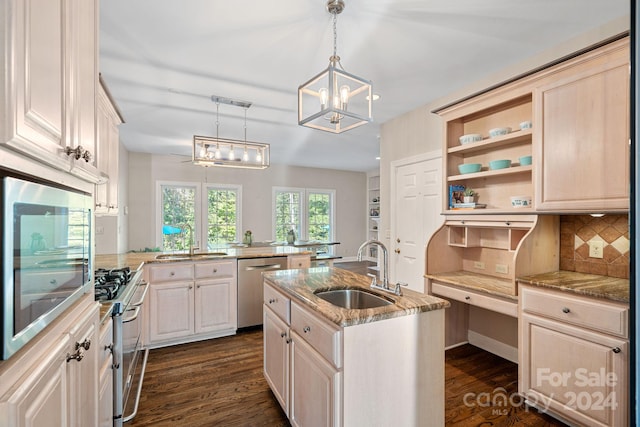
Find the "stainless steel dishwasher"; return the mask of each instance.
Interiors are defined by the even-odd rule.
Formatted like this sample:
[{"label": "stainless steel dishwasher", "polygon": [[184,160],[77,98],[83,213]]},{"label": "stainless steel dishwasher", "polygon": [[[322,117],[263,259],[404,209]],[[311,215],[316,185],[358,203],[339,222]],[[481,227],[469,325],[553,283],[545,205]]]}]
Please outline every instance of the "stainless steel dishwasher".
[{"label": "stainless steel dishwasher", "polygon": [[280,270],[287,268],[287,257],[269,257],[265,258],[238,259],[238,328],[261,325],[263,321],[262,313],[263,295],[263,285],[262,272]]}]

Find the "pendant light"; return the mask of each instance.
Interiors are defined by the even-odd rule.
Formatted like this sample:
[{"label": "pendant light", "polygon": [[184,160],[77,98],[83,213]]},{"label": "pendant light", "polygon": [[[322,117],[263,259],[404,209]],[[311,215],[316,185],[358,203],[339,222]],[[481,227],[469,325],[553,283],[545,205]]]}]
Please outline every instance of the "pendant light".
[{"label": "pendant light", "polygon": [[[266,143],[253,142],[247,141],[247,110],[252,105],[250,102],[240,101],[214,95],[210,97],[216,104],[216,137],[194,135],[193,140],[192,163],[199,166],[209,167],[214,166],[259,169],[264,169],[270,166],[269,158],[270,146]],[[219,137],[219,129],[220,125],[219,116],[219,107],[221,103],[244,108],[244,140],[231,139]],[[242,150],[242,156],[236,156],[236,147]]]},{"label": "pendant light", "polygon": [[372,121],[372,83],[345,71],[341,65],[340,58],[337,54],[337,15],[343,11],[345,6],[344,0],[328,0],[326,6],[327,11],[332,15],[333,25],[333,54],[329,59],[329,67],[305,83],[298,87],[298,124],[304,126],[335,133],[341,133]]}]

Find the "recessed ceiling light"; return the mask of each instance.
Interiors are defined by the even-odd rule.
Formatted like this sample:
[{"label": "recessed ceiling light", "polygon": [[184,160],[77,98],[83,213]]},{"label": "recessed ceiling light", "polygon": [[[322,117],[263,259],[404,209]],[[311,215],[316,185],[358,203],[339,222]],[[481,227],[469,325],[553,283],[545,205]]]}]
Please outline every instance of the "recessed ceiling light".
[{"label": "recessed ceiling light", "polygon": [[379,160],[381,159],[380,156],[378,156],[374,159]]}]

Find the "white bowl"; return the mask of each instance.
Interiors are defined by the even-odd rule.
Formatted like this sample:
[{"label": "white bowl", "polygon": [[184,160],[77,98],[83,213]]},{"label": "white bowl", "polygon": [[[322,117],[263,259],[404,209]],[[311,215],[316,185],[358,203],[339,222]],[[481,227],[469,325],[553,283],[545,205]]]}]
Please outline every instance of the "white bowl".
[{"label": "white bowl", "polygon": [[460,137],[459,140],[462,145],[474,142],[481,141],[482,139],[482,135],[480,134],[467,134]]},{"label": "white bowl", "polygon": [[530,121],[524,121],[519,124],[520,129],[523,130],[532,128],[532,122]]},{"label": "white bowl", "polygon": [[531,207],[532,197],[530,196],[512,196],[511,199],[511,204],[513,208],[529,208]]},{"label": "white bowl", "polygon": [[510,127],[503,127],[501,128],[496,128],[489,130],[489,134],[491,138],[499,136],[508,134],[512,131]]}]

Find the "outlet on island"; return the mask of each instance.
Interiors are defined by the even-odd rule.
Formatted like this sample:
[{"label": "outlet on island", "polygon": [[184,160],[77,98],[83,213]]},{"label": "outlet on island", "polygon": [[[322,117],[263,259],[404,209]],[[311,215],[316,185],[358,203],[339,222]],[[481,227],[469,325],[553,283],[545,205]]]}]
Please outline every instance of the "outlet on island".
[{"label": "outlet on island", "polygon": [[504,274],[508,274],[508,265],[506,264],[496,264],[495,267],[495,272],[498,273]]}]

